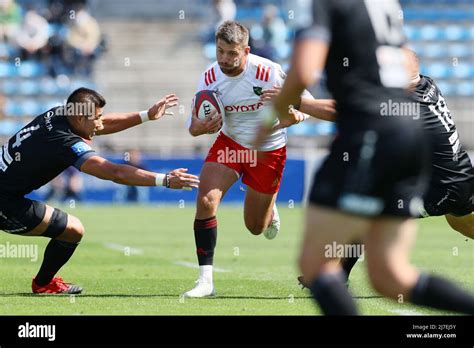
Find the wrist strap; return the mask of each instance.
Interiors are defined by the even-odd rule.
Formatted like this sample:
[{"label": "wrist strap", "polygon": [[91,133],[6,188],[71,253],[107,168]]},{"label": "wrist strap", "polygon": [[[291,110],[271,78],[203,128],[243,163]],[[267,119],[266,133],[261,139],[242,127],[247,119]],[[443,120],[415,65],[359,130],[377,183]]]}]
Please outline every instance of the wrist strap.
[{"label": "wrist strap", "polygon": [[145,111],[141,111],[140,110],[139,115],[141,119],[142,123],[149,121],[148,112],[147,110],[143,110]]},{"label": "wrist strap", "polygon": [[155,178],[155,186],[165,186],[166,184],[164,179],[167,177],[167,174],[165,174],[157,173],[156,177]]}]

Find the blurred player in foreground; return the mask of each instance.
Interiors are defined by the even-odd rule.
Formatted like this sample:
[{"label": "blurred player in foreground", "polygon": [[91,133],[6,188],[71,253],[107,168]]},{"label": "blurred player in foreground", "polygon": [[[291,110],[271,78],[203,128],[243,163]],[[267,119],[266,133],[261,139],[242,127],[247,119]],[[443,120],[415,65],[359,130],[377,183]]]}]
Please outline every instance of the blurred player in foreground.
[{"label": "blurred player in foreground", "polygon": [[[415,104],[404,92],[410,81],[406,67],[405,52],[400,48],[404,43],[400,4],[395,0],[380,1],[370,0],[363,2],[356,0],[332,1],[314,1],[313,25],[299,33],[292,60],[292,66],[281,92],[273,102],[280,119],[288,124],[288,106],[298,105],[301,91],[316,81],[326,66],[328,77],[328,86],[337,103],[338,123],[338,136],[333,143],[329,155],[316,175],[310,195],[310,205],[307,210],[306,229],[299,265],[318,304],[325,315],[358,315],[356,305],[345,285],[345,278],[336,253],[328,255],[326,246],[349,244],[355,240],[364,240],[369,277],[374,288],[384,296],[401,301],[436,308],[474,314],[474,297],[443,278],[422,273],[410,264],[409,258],[416,231],[416,224],[412,219],[423,207],[422,197],[428,183],[431,163],[429,141],[422,129],[416,107],[401,115],[400,108],[383,111],[389,105],[396,106]],[[344,67],[345,58],[350,64]]]},{"label": "blurred player in foreground", "polygon": [[[440,216],[444,215],[451,228],[472,239],[474,238],[474,170],[468,154],[462,146],[456,126],[440,90],[432,79],[428,76],[420,75],[418,59],[413,51],[407,50],[410,64],[410,74],[412,78],[410,86],[414,100],[420,105],[420,115],[423,127],[432,139],[432,174],[428,190],[423,197],[424,205],[418,217]],[[343,269],[348,277],[359,256],[354,256],[341,259]]]},{"label": "blurred player in foreground", "polygon": [[[286,130],[275,128],[262,142],[257,151],[251,149],[252,143],[262,119],[261,112],[266,106],[260,99],[263,90],[282,84],[286,75],[279,64],[250,53],[248,29],[234,21],[227,21],[220,26],[216,34],[217,61],[212,64],[201,77],[198,90],[216,90],[225,108],[225,120],[220,114],[200,120],[193,111],[189,133],[194,136],[217,132],[223,126],[222,130],[210,150],[200,175],[200,182],[194,226],[194,233],[200,272],[197,284],[193,289],[185,293],[185,297],[202,297],[215,295],[213,280],[213,259],[217,236],[217,222],[216,215],[221,200],[229,188],[241,177],[243,183],[247,185],[244,208],[244,218],[247,229],[254,235],[264,234],[267,239],[274,239],[280,229],[280,222],[275,203],[286,159]],[[312,98],[308,92],[304,92],[307,97]]]},{"label": "blurred player in foreground", "polygon": [[[424,75],[420,75],[418,59],[414,51],[406,49],[411,80],[409,88],[412,92],[412,97],[420,106],[420,114],[422,125],[425,130],[432,139],[432,174],[428,190],[423,196],[424,206],[418,217],[444,216],[451,227],[465,236],[474,239],[474,170],[468,154],[461,144],[455,123],[440,90],[431,78]],[[316,118],[332,121],[337,121],[337,114],[328,110],[321,118],[320,103],[314,105],[314,99],[301,98],[301,104],[300,111]],[[348,277],[359,256],[351,256],[341,260],[343,269]],[[262,101],[270,101],[280,92],[280,88],[273,88],[263,92]],[[328,100],[328,104],[334,103],[334,101]],[[299,282],[304,283],[301,276]]]},{"label": "blurred player in foreground", "polygon": [[60,268],[69,260],[84,235],[84,227],[78,218],[38,201],[34,201],[23,197],[32,191],[46,184],[70,166],[74,166],[81,171],[99,178],[126,185],[149,186],[164,186],[169,188],[178,189],[197,187],[199,182],[198,177],[186,173],[186,169],[177,169],[165,174],[155,173],[143,170],[127,165],[114,164],[99,156],[86,142],[96,135],[116,133],[150,120],[158,120],[164,115],[167,109],[177,104],[177,98],[173,95],[169,95],[159,101],[146,111],[127,113],[113,113],[102,115],[105,99],[95,91],[81,87],[70,95],[66,105],[54,108],[38,116],[8,141],[0,150],[0,229],[8,233],[26,236],[41,236],[52,238],[45,250],[44,257],[40,270],[32,282],[33,293],[62,293],[75,294],[83,292],[81,287],[64,282],[61,277],[54,277]]}]

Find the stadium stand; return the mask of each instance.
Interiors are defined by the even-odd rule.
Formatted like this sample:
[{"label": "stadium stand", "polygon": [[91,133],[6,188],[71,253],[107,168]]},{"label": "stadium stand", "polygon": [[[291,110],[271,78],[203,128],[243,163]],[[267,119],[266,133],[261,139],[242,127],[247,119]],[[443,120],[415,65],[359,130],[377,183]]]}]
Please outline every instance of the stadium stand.
[{"label": "stadium stand", "polygon": [[[54,53],[55,48],[60,47],[64,49],[62,53],[67,52],[66,41],[67,37],[63,34],[61,43],[56,42],[58,33],[65,33],[69,30],[67,21],[60,23],[54,23],[51,8],[48,8],[48,2],[44,1],[33,2],[29,1],[21,1],[17,2],[10,0],[2,3],[3,9],[7,12],[9,8],[18,8],[22,17],[27,10],[34,8],[50,20],[48,24],[49,39],[44,54],[33,55],[25,54],[14,36],[7,40],[3,35],[0,44],[0,94],[3,100],[1,104],[3,119],[0,119],[0,136],[4,140],[13,134],[33,117],[47,109],[62,103],[71,91],[80,86],[95,87],[92,78],[76,74],[75,68],[62,61],[62,56],[56,57]],[[74,2],[69,2],[70,7],[78,10]],[[16,29],[21,31],[20,21]],[[1,25],[6,24],[6,19]],[[44,21],[43,17],[39,17]]]}]

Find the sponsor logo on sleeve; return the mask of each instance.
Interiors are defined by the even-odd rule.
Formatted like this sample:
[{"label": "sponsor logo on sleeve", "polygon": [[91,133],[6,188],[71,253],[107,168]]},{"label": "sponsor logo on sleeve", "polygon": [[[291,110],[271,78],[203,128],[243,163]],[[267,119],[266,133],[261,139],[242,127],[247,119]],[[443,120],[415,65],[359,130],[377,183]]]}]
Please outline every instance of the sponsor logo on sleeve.
[{"label": "sponsor logo on sleeve", "polygon": [[71,147],[74,152],[76,155],[80,155],[88,151],[92,150],[92,149],[89,145],[84,142],[78,142]]}]

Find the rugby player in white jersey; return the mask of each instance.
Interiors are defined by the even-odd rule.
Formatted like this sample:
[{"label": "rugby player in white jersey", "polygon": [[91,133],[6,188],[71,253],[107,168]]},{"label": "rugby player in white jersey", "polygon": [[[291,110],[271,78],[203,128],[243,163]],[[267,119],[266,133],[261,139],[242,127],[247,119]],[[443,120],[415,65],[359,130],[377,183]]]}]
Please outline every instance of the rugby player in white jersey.
[{"label": "rugby player in white jersey", "polygon": [[[213,259],[217,235],[217,222],[216,215],[221,200],[229,188],[241,177],[243,183],[247,185],[244,208],[244,218],[247,229],[254,235],[264,234],[267,239],[274,239],[280,228],[280,222],[275,202],[285,164],[287,135],[283,126],[276,125],[273,132],[264,140],[257,151],[251,150],[256,133],[262,120],[261,112],[266,106],[260,97],[263,91],[283,84],[285,74],[280,65],[269,60],[250,53],[248,29],[234,21],[226,21],[218,29],[216,35],[216,48],[217,60],[201,75],[198,90],[216,90],[225,108],[224,120],[220,114],[202,120],[198,119],[193,109],[189,131],[192,136],[214,133],[222,129],[215,142],[209,151],[200,175],[200,182],[194,226],[194,232],[200,272],[197,284],[193,289],[185,293],[184,297],[203,297],[215,295],[213,280]],[[309,93],[305,92],[306,97],[312,97]],[[301,114],[301,120],[307,118]]]}]

